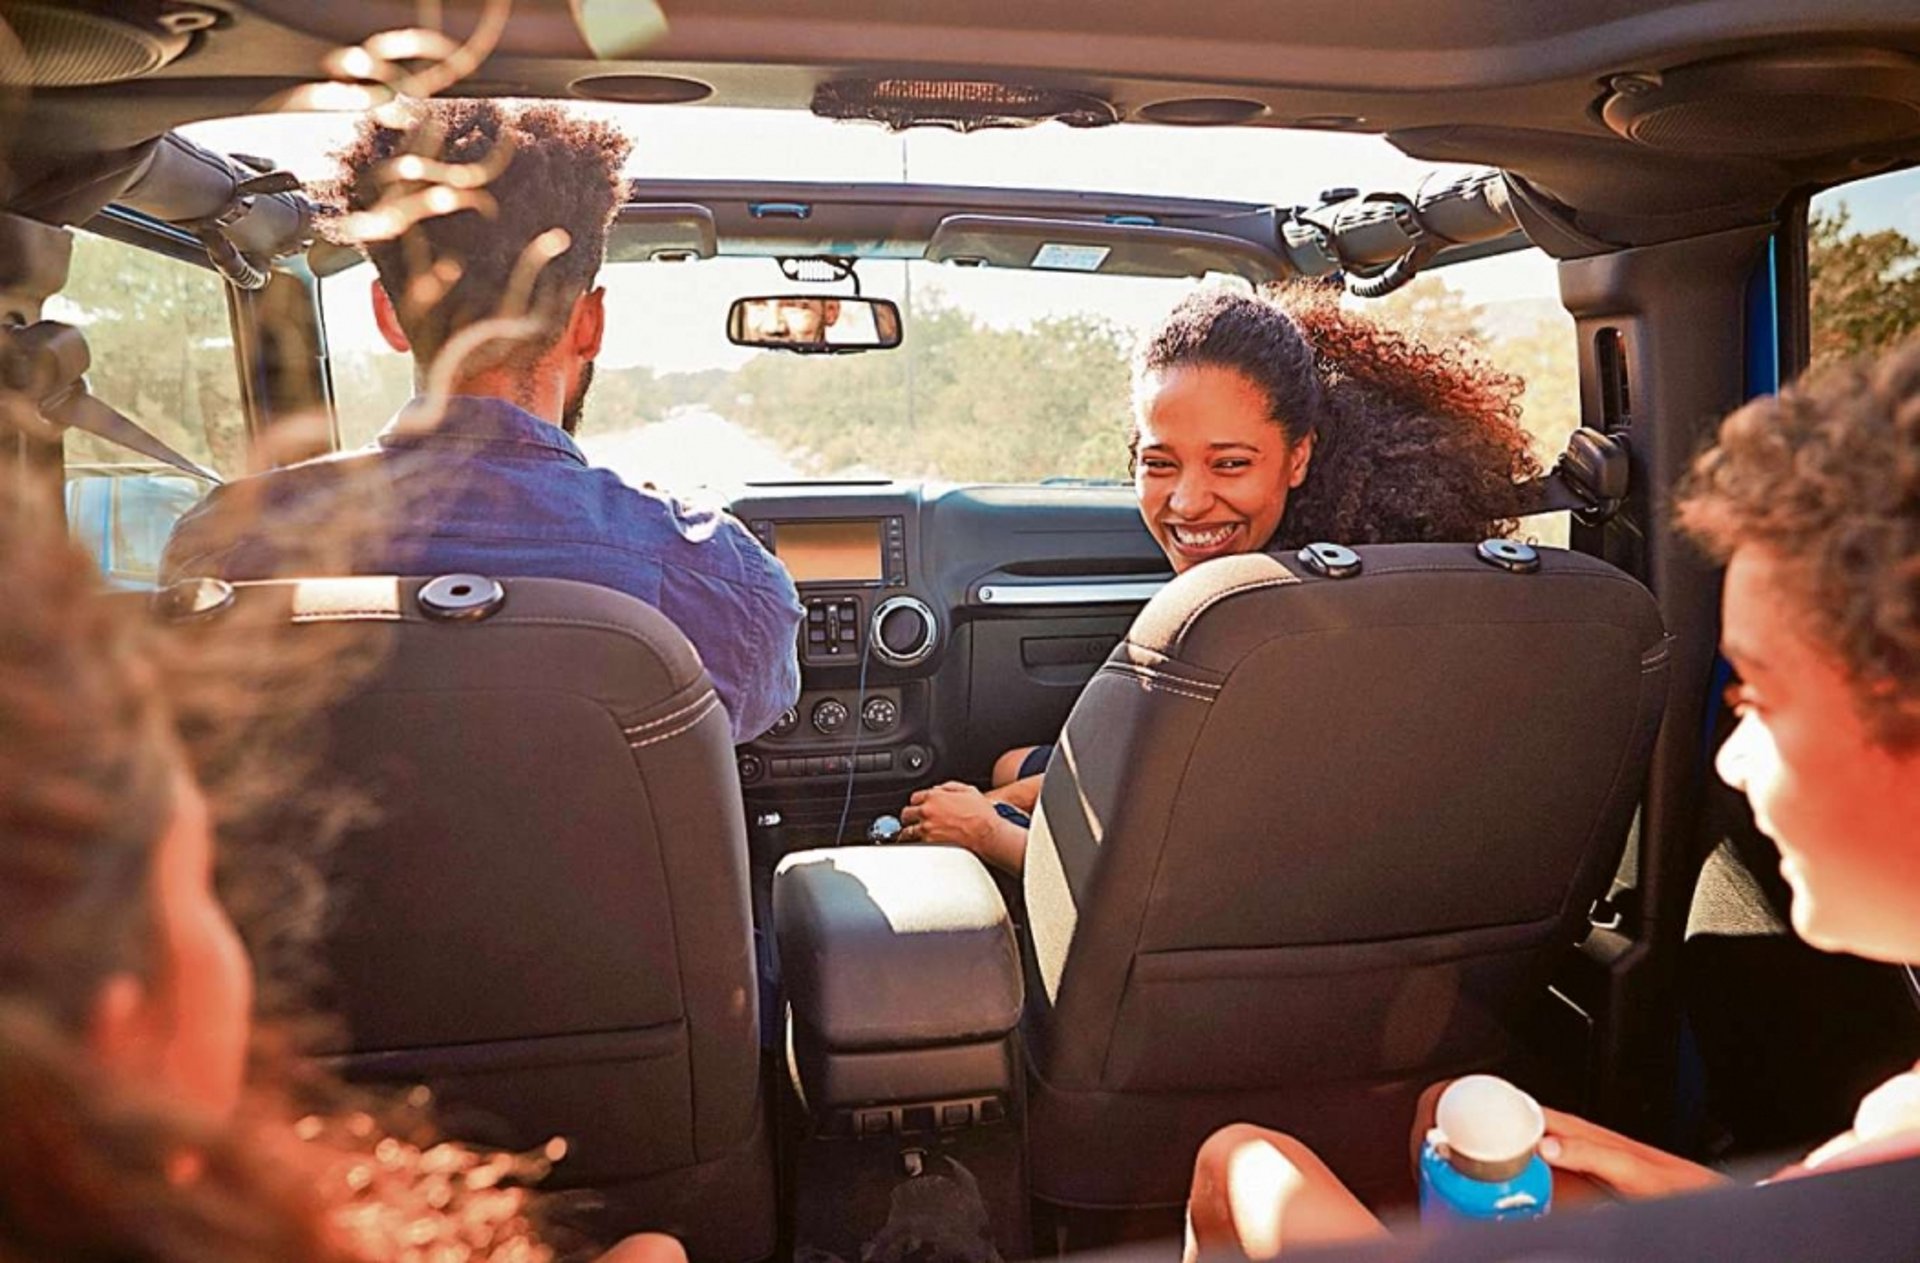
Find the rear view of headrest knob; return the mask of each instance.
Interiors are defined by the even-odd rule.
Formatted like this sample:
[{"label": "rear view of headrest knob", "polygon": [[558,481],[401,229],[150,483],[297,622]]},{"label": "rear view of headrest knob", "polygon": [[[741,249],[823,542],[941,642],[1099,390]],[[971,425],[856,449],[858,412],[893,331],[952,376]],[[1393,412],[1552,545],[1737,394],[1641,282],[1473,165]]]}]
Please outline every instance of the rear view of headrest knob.
[{"label": "rear view of headrest knob", "polygon": [[1326,578],[1341,579],[1352,577],[1360,573],[1363,561],[1356,552],[1342,545],[1324,542],[1314,542],[1301,549],[1297,555],[1298,560],[1312,573]]},{"label": "rear view of headrest knob", "polygon": [[1541,562],[1538,552],[1529,545],[1521,542],[1502,538],[1494,538],[1481,541],[1476,548],[1476,555],[1483,562],[1514,573],[1532,573],[1540,570]]},{"label": "rear view of headrest knob", "polygon": [[155,591],[149,604],[155,617],[170,623],[194,622],[217,615],[234,604],[236,597],[234,586],[224,579],[209,577],[195,577],[179,580]]},{"label": "rear view of headrest knob", "polygon": [[421,587],[417,599],[423,613],[430,618],[441,621],[478,621],[487,618],[499,609],[505,600],[505,590],[497,580],[475,574],[453,574],[438,577]]}]

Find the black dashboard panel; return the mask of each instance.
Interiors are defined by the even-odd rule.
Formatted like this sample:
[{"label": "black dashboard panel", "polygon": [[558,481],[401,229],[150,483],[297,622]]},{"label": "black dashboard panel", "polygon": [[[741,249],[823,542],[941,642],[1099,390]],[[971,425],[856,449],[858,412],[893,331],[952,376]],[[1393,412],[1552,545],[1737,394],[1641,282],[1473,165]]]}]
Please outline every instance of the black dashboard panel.
[{"label": "black dashboard panel", "polygon": [[839,830],[843,813],[855,837],[875,814],[897,811],[913,789],[950,778],[983,782],[995,757],[1009,746],[1051,741],[1084,684],[1148,597],[1171,576],[1142,525],[1130,489],[1044,486],[923,487],[914,483],[754,484],[731,509],[792,568],[807,616],[799,645],[804,689],[799,703],[773,730],[739,749],[742,783],[755,809],[775,808],[808,841]]}]

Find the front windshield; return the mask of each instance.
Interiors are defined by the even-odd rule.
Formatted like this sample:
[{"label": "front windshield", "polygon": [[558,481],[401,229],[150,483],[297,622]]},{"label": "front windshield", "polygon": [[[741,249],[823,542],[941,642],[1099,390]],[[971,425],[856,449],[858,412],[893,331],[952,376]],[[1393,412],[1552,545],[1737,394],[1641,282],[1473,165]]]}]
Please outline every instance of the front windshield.
[{"label": "front windshield", "polygon": [[[863,293],[900,304],[904,337],[899,349],[844,356],[804,356],[732,346],[725,335],[728,304],[745,295],[840,289],[788,283],[770,258],[721,258],[694,262],[617,264],[607,268],[608,334],[578,437],[590,458],[627,478],[676,488],[788,479],[881,478],[1000,482],[1125,479],[1129,355],[1138,338],[1196,286],[1239,281],[1113,277],[873,259],[857,267]],[[1333,185],[1406,191],[1458,171],[1405,158],[1380,138],[1239,128],[1201,130],[1131,125],[1089,133],[1052,125],[1005,133],[889,132],[792,113],[698,107],[578,107],[616,119],[637,141],[629,174],[665,178],[829,179],[1138,192],[1307,205]],[[1394,317],[1440,336],[1462,338],[1528,382],[1525,421],[1549,462],[1577,420],[1571,322],[1559,306],[1553,264],[1533,249],[1424,277],[1383,307]],[[411,362],[387,349],[371,321],[368,266],[330,276],[320,286],[340,438],[348,448],[368,441],[412,392]],[[277,154],[301,177],[324,178],[353,121],[345,116],[281,116],[202,123],[188,132],[216,149]]]},{"label": "front windshield", "polygon": [[[783,279],[773,259],[720,259],[697,262],[614,265],[607,269],[607,335],[577,438],[592,459],[632,480],[684,485],[827,478],[880,478],[1012,482],[1058,479],[1125,479],[1129,355],[1136,337],[1201,282],[1144,278],[1079,278],[1050,273],[957,268],[924,262],[871,261],[858,267],[863,294],[895,300],[903,314],[904,342],[898,350],[822,357],[735,347],[724,337],[728,307],[740,295],[801,290]],[[326,282],[324,301],[342,442],[349,447],[369,440],[411,391],[411,364],[381,343],[367,313],[371,269],[363,266]]]}]

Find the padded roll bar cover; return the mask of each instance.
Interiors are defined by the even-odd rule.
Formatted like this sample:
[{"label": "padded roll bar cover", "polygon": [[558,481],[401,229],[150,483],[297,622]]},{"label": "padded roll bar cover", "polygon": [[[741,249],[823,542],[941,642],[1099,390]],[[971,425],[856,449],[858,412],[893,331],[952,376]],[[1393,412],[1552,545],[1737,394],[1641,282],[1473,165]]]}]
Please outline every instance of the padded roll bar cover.
[{"label": "padded roll bar cover", "polygon": [[[237,202],[239,185],[255,174],[236,167],[231,161],[173,132],[156,139],[144,169],[120,197],[127,205],[170,223],[185,225],[227,213]],[[298,194],[255,194],[249,208],[224,229],[225,235],[250,258],[263,261],[300,249],[311,227],[312,206]]]},{"label": "padded roll bar cover", "polygon": [[799,851],[784,858],[775,875],[774,904],[784,988],[793,1013],[796,1037],[835,1052],[902,1050],[1001,1039],[1018,1026],[1023,1002],[1021,966],[1007,911],[995,884],[978,859],[959,847],[867,847]]}]

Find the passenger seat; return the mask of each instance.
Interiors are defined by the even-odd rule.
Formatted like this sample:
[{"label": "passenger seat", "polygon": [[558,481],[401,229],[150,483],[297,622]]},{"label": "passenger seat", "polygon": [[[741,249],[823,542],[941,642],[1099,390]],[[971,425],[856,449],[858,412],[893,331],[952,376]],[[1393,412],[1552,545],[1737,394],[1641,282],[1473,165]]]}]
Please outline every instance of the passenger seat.
[{"label": "passenger seat", "polygon": [[1322,550],[1315,561],[1251,554],[1196,566],[1155,596],[1077,702],[1046,775],[1023,876],[1031,935],[1029,1147],[1034,1195],[1064,1212],[1156,1208],[1176,1216],[1200,1141],[1226,1122],[1248,1120],[1300,1134],[1361,1192],[1387,1198],[1408,1188],[1406,1135],[1418,1091],[1440,1077],[1502,1064],[1519,1046],[1515,1031],[1617,869],[1665,703],[1669,646],[1653,598],[1629,576],[1585,555],[1496,541],[1482,545],[1397,545]]}]

